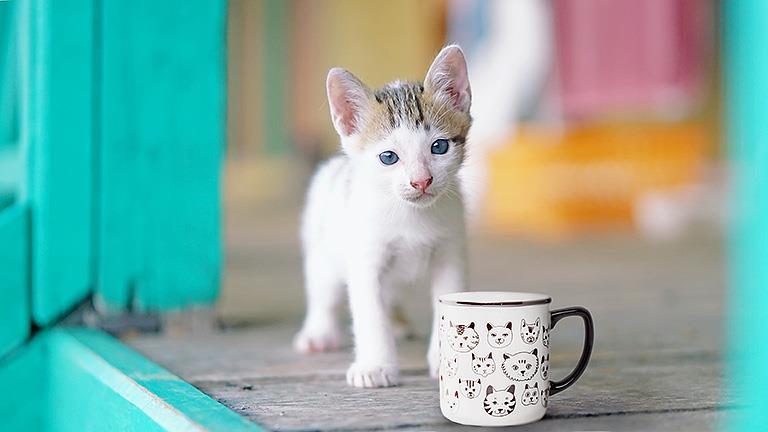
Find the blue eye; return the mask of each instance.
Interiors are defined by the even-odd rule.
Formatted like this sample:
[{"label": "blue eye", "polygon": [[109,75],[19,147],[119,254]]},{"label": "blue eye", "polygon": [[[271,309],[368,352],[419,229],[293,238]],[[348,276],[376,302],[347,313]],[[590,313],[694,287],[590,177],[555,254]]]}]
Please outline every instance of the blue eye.
[{"label": "blue eye", "polygon": [[433,154],[437,154],[441,155],[446,153],[447,152],[449,147],[449,143],[448,140],[444,139],[438,139],[432,143],[431,149],[431,153]]},{"label": "blue eye", "polygon": [[386,151],[379,154],[379,158],[381,162],[385,165],[391,165],[395,163],[399,160],[399,158],[396,153],[395,153],[391,151]]}]

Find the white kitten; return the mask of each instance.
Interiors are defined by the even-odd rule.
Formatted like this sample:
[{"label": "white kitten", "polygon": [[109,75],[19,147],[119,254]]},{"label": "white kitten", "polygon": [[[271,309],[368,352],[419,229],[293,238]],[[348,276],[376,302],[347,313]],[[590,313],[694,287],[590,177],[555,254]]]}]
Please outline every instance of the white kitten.
[{"label": "white kitten", "polygon": [[[392,290],[401,285],[430,280],[433,296],[465,290],[465,238],[464,208],[457,173],[464,159],[466,138],[471,122],[469,112],[471,96],[464,55],[458,46],[448,46],[441,51],[431,66],[423,83],[394,82],[376,91],[371,90],[349,72],[336,68],[329,71],[327,89],[333,124],[340,136],[344,154],[332,159],[319,169],[310,186],[302,226],[308,311],[303,327],[294,340],[300,352],[322,351],[338,347],[340,334],[334,311],[347,285],[353,322],[355,358],[347,373],[348,384],[358,387],[378,387],[394,385],[399,381],[394,337],[388,311],[391,306]],[[434,318],[428,357],[431,372],[435,377],[438,367],[439,320]]]}]

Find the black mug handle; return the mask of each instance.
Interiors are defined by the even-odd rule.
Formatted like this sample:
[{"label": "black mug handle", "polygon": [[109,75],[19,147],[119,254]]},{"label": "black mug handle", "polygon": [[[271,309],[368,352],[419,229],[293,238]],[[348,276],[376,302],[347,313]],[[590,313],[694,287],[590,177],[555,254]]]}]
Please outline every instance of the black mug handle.
[{"label": "black mug handle", "polygon": [[589,311],[585,308],[577,306],[551,311],[550,331],[554,328],[558,321],[569,316],[577,316],[582,318],[585,332],[584,339],[584,343],[581,356],[574,370],[563,379],[558,381],[552,380],[550,383],[550,397],[566,389],[575,383],[580,377],[586,369],[591,356],[594,340],[594,329],[592,317]]}]

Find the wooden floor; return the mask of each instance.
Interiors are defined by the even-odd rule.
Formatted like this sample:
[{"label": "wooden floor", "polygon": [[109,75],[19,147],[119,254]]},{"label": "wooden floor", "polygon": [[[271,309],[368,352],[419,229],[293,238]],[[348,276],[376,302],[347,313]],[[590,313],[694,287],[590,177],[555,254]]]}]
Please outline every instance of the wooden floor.
[{"label": "wooden floor", "polygon": [[[721,362],[724,285],[723,259],[718,235],[703,230],[669,243],[649,243],[627,235],[591,237],[555,244],[543,244],[479,234],[473,235],[471,247],[472,289],[538,291],[552,294],[555,307],[582,304],[594,312],[596,341],[591,367],[575,386],[552,399],[546,419],[519,430],[646,430],[711,431],[730,406],[723,392]],[[296,213],[288,207],[284,215],[258,219],[230,214],[228,222],[228,264],[225,288],[218,314],[223,328],[212,333],[152,335],[127,339],[128,343],[240,414],[272,430],[459,430],[440,415],[436,384],[426,376],[425,343],[429,306],[427,293],[408,293],[406,307],[420,336],[399,344],[404,377],[399,388],[360,390],[345,386],[344,372],[350,360],[349,351],[303,357],[293,353],[289,343],[300,322],[303,305],[298,244],[295,233]],[[561,323],[553,335],[553,377],[565,375],[579,354],[581,336],[577,321]]]}]

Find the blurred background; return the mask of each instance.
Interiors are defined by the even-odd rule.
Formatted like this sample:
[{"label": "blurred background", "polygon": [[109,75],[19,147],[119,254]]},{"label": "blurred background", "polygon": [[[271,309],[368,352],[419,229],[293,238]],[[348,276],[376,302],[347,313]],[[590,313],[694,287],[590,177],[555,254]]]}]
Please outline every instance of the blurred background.
[{"label": "blurred background", "polygon": [[[422,79],[434,55],[448,42],[460,43],[467,55],[473,95],[470,159],[464,173],[473,193],[469,200],[472,225],[472,289],[507,289],[564,292],[566,302],[580,297],[568,284],[582,285],[587,292],[601,296],[620,285],[642,286],[652,281],[664,286],[659,297],[646,298],[648,306],[687,288],[678,286],[698,268],[709,269],[699,277],[712,288],[710,310],[718,310],[722,286],[719,239],[725,197],[720,122],[719,6],[714,1],[678,0],[495,1],[491,0],[366,1],[343,0],[313,1],[237,0],[230,2],[228,17],[228,144],[224,184],[227,267],[219,312],[224,321],[298,321],[303,294],[298,225],[306,184],[317,162],[338,150],[338,139],[332,127],[323,83],[329,67],[344,66],[374,88],[396,79]],[[412,309],[424,310],[427,293],[413,293],[419,300]],[[642,295],[627,288],[622,295]],[[615,268],[617,281],[608,275]]]}]

